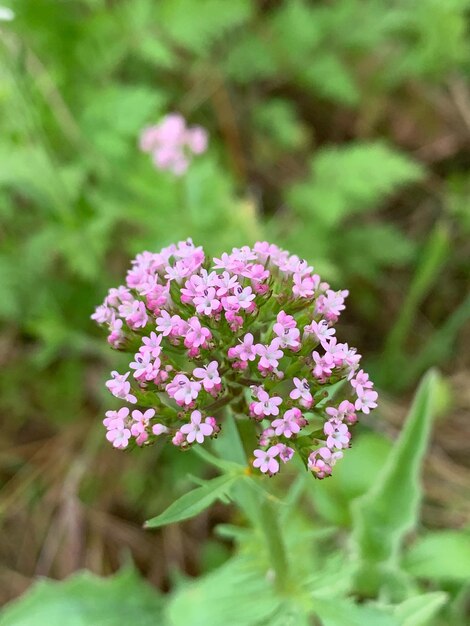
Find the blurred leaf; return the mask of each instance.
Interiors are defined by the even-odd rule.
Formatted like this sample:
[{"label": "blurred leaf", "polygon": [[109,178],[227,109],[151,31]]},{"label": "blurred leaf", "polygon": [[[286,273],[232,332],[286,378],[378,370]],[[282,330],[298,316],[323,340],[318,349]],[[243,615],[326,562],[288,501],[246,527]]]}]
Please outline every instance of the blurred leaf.
[{"label": "blurred leaf", "polygon": [[252,5],[250,0],[232,0],[228,3],[221,4],[218,0],[198,0],[197,11],[193,0],[162,0],[159,4],[157,16],[158,21],[164,25],[166,33],[170,40],[194,52],[203,53],[217,40],[227,35],[230,30],[241,25],[252,16]]},{"label": "blurred leaf", "polygon": [[470,533],[463,531],[445,530],[441,531],[429,532],[417,540],[407,551],[404,557],[403,566],[412,575],[421,578],[433,580],[459,580],[467,583],[470,579]]},{"label": "blurred leaf", "polygon": [[245,558],[237,557],[208,575],[185,585],[170,597],[167,613],[172,626],[203,626],[223,624],[225,626],[254,626],[260,624],[269,624],[279,611],[283,601],[282,596],[276,592],[268,578],[257,570],[255,563]]},{"label": "blurred leaf", "polygon": [[408,372],[406,367],[408,358],[405,351],[405,342],[417,313],[419,305],[431,288],[438,280],[440,271],[447,260],[450,242],[450,231],[444,223],[438,223],[432,233],[423,251],[404,302],[400,310],[400,314],[388,336],[382,362],[382,377],[398,377],[395,387],[399,387]]},{"label": "blurred leaf", "polygon": [[399,187],[419,180],[423,175],[422,168],[406,156],[382,143],[373,143],[361,142],[343,147],[325,148],[319,151],[311,162],[309,180],[292,186],[288,193],[288,200],[296,210],[313,217],[319,222],[330,228],[338,225],[339,221],[347,215],[368,210],[375,207]]},{"label": "blurred leaf", "polygon": [[312,498],[318,513],[328,521],[337,525],[350,527],[352,521],[350,507],[353,500],[372,488],[391,449],[391,444],[386,438],[373,433],[364,433],[357,436],[353,446],[335,468],[333,475],[326,481],[320,485],[317,481],[310,481],[308,491]]},{"label": "blurred leaf", "polygon": [[322,622],[322,626],[350,626],[401,626],[400,622],[387,612],[375,607],[371,604],[360,606],[356,605],[352,602],[346,600],[326,599],[314,597],[313,598],[313,605],[315,612],[320,618]]},{"label": "blurred leaf", "polygon": [[155,528],[188,519],[197,515],[207,508],[218,499],[228,496],[230,489],[240,476],[233,474],[226,474],[213,479],[209,481],[204,485],[195,489],[184,495],[175,501],[161,514],[149,520],[145,524],[145,528]]},{"label": "blurred leaf", "polygon": [[133,568],[126,568],[109,578],[100,578],[88,572],[80,572],[61,582],[46,580],[39,581],[24,596],[5,607],[0,615],[0,626],[121,626],[125,623],[141,626],[163,624],[162,619],[163,600],[159,594],[140,578]]},{"label": "blurred leaf", "polygon": [[434,392],[437,374],[431,370],[423,379],[416,393],[412,407],[397,441],[370,490],[353,503],[353,552],[358,561],[356,584],[357,589],[366,594],[376,594],[388,576],[388,572],[398,571],[401,545],[405,536],[416,524],[421,496],[421,487],[419,478],[421,466],[428,442],[434,413]]},{"label": "blurred leaf", "polygon": [[393,612],[399,620],[400,626],[429,626],[431,620],[440,610],[445,603],[447,598],[446,594],[442,592],[434,592],[413,597],[403,602],[395,608]]}]

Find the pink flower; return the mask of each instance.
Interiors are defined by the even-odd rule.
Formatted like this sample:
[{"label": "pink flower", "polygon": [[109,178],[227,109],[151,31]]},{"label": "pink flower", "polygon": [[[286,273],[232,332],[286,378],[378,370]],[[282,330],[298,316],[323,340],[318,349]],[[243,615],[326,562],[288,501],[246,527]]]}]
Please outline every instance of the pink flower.
[{"label": "pink flower", "polygon": [[324,426],[324,432],[327,437],[327,446],[331,449],[335,449],[348,448],[351,435],[350,434],[347,425],[333,419],[326,422]]},{"label": "pink flower", "polygon": [[378,394],[375,390],[371,389],[365,388],[358,384],[356,387],[357,401],[356,399],[355,406],[356,410],[359,410],[366,414],[369,414],[370,410],[377,407],[377,402]]},{"label": "pink flower", "polygon": [[254,402],[250,407],[253,413],[256,417],[260,418],[264,416],[274,415],[275,416],[279,415],[279,406],[282,402],[282,398],[278,396],[270,397],[268,393],[262,388],[258,392],[258,402]]},{"label": "pink flower", "polygon": [[169,336],[172,332],[178,325],[181,321],[180,315],[175,315],[171,316],[167,311],[162,310],[160,314],[156,319],[156,330],[164,336]]},{"label": "pink flower", "polygon": [[342,457],[342,451],[332,452],[328,447],[322,447],[311,453],[308,459],[308,469],[313,472],[316,478],[322,479],[331,475],[333,467],[338,459]]},{"label": "pink flower", "polygon": [[214,287],[210,287],[205,289],[202,295],[196,296],[193,301],[197,312],[201,314],[210,315],[214,314],[216,311],[220,310],[221,306],[220,301],[216,297],[216,293]]},{"label": "pink flower", "polygon": [[253,467],[259,468],[262,473],[266,473],[270,475],[276,474],[279,470],[279,462],[274,458],[280,454],[277,446],[272,446],[266,451],[260,450],[258,449],[254,450],[254,456],[256,457],[253,462]]},{"label": "pink flower", "polygon": [[278,436],[282,435],[288,438],[290,438],[301,430],[300,424],[302,419],[302,415],[299,409],[293,408],[284,413],[283,419],[282,417],[272,421],[272,426],[275,430],[275,434]]},{"label": "pink flower", "polygon": [[123,428],[126,419],[129,415],[129,408],[123,407],[117,411],[110,410],[105,413],[106,417],[103,421],[104,426],[108,429]]},{"label": "pink flower", "polygon": [[326,413],[331,417],[338,421],[344,421],[348,424],[351,425],[357,422],[357,416],[355,412],[355,406],[350,402],[344,399],[337,408],[331,407],[326,407]]},{"label": "pink flower", "polygon": [[320,356],[318,352],[315,351],[311,354],[315,364],[313,371],[313,375],[321,382],[325,381],[330,377],[335,366],[334,359],[331,354],[327,353],[323,356]]},{"label": "pink flower", "polygon": [[[140,446],[153,443],[162,435],[182,450],[208,436],[215,437],[221,428],[214,417],[204,417],[216,403],[209,396],[218,397],[223,387],[225,394],[220,403],[235,402],[239,420],[245,415],[253,419],[260,443],[254,462],[268,475],[277,472],[280,464],[289,461],[298,446],[317,478],[329,475],[335,462],[349,445],[352,429],[360,409],[366,413],[376,406],[377,395],[367,374],[359,369],[361,356],[356,349],[336,339],[334,325],[343,309],[347,291],[334,291],[314,273],[308,262],[266,241],[233,249],[217,258],[206,257],[203,249],[189,239],[167,246],[158,252],[144,251],[132,261],[124,286],[109,290],[102,304],[91,317],[108,330],[108,341],[113,348],[127,352],[139,346],[124,375],[114,371],[106,385],[116,397],[146,407],[129,414],[129,408],[107,413],[104,421],[110,441],[117,447],[127,447],[129,440]],[[157,164],[174,172],[181,172],[188,167],[191,155],[205,148],[205,133],[188,128],[182,116],[173,115],[142,136],[142,147],[151,154]],[[310,410],[316,399],[332,397],[336,383],[351,382],[341,387],[342,401],[333,407],[319,401],[316,414],[325,416],[323,447],[318,450],[318,431],[313,420],[310,428],[302,412]],[[161,423],[155,423],[155,410],[162,412]],[[252,402],[246,397],[247,387],[252,390]],[[301,434],[293,446],[285,445]]]},{"label": "pink flower", "polygon": [[145,432],[149,424],[151,418],[155,416],[155,409],[148,409],[143,413],[139,410],[132,411],[132,417],[134,421],[131,426],[131,432],[134,437],[137,437]]},{"label": "pink flower", "polygon": [[283,461],[281,462],[285,463],[291,460],[294,454],[294,449],[288,446],[281,443],[277,444],[277,446],[279,454],[279,458]]},{"label": "pink flower", "polygon": [[228,305],[236,310],[243,309],[247,309],[252,306],[252,302],[256,296],[252,291],[252,287],[247,287],[243,288],[239,286],[234,289],[233,295],[226,297]]},{"label": "pink flower", "polygon": [[152,154],[154,164],[158,169],[167,170],[176,175],[183,175],[189,166],[191,154],[198,155],[206,151],[208,139],[207,132],[200,126],[188,128],[184,119],[181,115],[175,113],[166,115],[158,125],[146,128],[142,131],[139,143],[142,151]]},{"label": "pink flower", "polygon": [[201,384],[196,381],[192,381],[185,375],[181,374],[177,374],[173,380],[173,381],[166,385],[165,389],[170,397],[172,397],[180,406],[189,405],[196,399],[201,388]]},{"label": "pink flower", "polygon": [[161,345],[162,335],[157,336],[155,332],[151,332],[149,337],[143,337],[142,341],[144,345],[138,350],[142,353],[149,352],[153,358],[158,358],[160,355],[162,349]]},{"label": "pink flower", "polygon": [[208,392],[216,391],[220,390],[221,386],[221,378],[218,371],[218,361],[211,361],[208,365],[201,368],[195,368],[193,371],[193,376],[197,378],[202,380],[203,388]]},{"label": "pink flower", "polygon": [[364,389],[373,387],[373,383],[369,379],[369,375],[361,369],[357,372],[355,377],[350,382],[352,387],[356,389],[359,384]]},{"label": "pink flower", "polygon": [[205,347],[212,336],[210,330],[202,326],[197,317],[191,317],[188,321],[188,330],[185,338],[184,345],[189,348],[194,348]]},{"label": "pink flower", "polygon": [[311,408],[313,401],[313,399],[308,382],[306,378],[300,379],[294,376],[293,380],[295,387],[290,393],[290,398],[294,400],[299,400],[301,405],[307,408]]},{"label": "pink flower", "polygon": [[136,397],[130,393],[131,388],[130,383],[127,379],[130,373],[130,371],[123,375],[121,375],[116,371],[111,371],[111,379],[106,382],[106,386],[109,390],[115,397],[120,398],[129,402],[135,404],[137,401]]},{"label": "pink flower", "polygon": [[129,327],[133,329],[142,328],[146,326],[148,321],[147,311],[145,305],[142,301],[135,300],[132,302],[127,302],[119,306],[119,314],[124,317]]},{"label": "pink flower", "polygon": [[191,413],[190,423],[184,425],[180,428],[180,432],[184,434],[188,443],[192,443],[195,441],[201,445],[203,442],[205,437],[212,435],[214,431],[213,425],[211,423],[210,418],[206,418],[203,423],[201,413],[197,409]]},{"label": "pink flower", "polygon": [[310,298],[314,295],[315,287],[315,282],[311,276],[306,276],[302,277],[300,274],[296,273],[293,277],[294,284],[292,288],[293,295],[303,298]]},{"label": "pink flower", "polygon": [[335,322],[339,318],[341,311],[345,309],[344,301],[349,292],[346,290],[335,292],[330,289],[328,289],[324,295],[320,295],[317,301],[316,308],[316,312],[322,314],[328,322]]},{"label": "pink flower", "polygon": [[320,342],[323,347],[325,347],[324,344],[326,342],[335,335],[335,329],[329,326],[328,322],[323,319],[318,322],[312,321],[309,325],[304,327],[304,331],[308,334],[313,334],[316,339]]},{"label": "pink flower", "polygon": [[150,352],[137,352],[134,357],[135,360],[129,364],[130,368],[135,370],[133,377],[140,381],[148,380],[149,381],[155,379],[158,374],[160,366],[160,359],[152,357]]},{"label": "pink flower", "polygon": [[265,370],[271,370],[279,366],[279,359],[283,358],[283,353],[280,349],[280,341],[277,337],[268,345],[256,344],[256,350],[257,354],[261,357],[259,363],[259,368]]},{"label": "pink flower", "polygon": [[152,433],[157,436],[168,433],[169,431],[168,427],[162,424],[158,423],[152,426]]},{"label": "pink flower", "polygon": [[273,330],[279,339],[280,343],[280,347],[284,349],[288,348],[292,350],[297,350],[300,346],[300,332],[297,327],[287,326],[280,322],[276,322],[273,327]]},{"label": "pink flower", "polygon": [[217,275],[216,285],[216,292],[218,297],[222,297],[235,290],[235,288],[240,287],[238,281],[238,277],[235,275],[231,275],[229,272],[225,271],[222,273]]},{"label": "pink flower", "polygon": [[108,430],[106,434],[107,440],[112,443],[114,448],[122,449],[126,448],[132,432],[127,427],[125,421],[129,413],[128,409],[125,407],[116,412],[116,417],[112,418],[107,413],[108,419],[107,426]]}]

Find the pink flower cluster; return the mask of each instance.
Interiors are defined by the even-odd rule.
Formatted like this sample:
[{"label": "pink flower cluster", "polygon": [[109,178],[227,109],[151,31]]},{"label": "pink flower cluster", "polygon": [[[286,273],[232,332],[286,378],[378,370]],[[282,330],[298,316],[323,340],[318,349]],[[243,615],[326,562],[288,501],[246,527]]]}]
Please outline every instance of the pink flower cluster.
[{"label": "pink flower cluster", "polygon": [[327,477],[350,444],[352,429],[362,413],[368,414],[377,404],[377,394],[367,373],[359,367],[361,357],[353,347],[338,341],[334,326],[343,310],[348,291],[335,291],[314,272],[307,262],[269,243],[259,242],[252,248],[245,246],[211,260],[189,239],[155,253],[144,251],[133,260],[124,285],[109,290],[108,295],[92,316],[96,322],[108,328],[108,341],[113,348],[133,354],[126,372],[113,371],[106,386],[115,397],[132,405],[106,413],[107,438],[116,448],[149,445],[164,437],[182,449],[218,435],[221,428],[219,416],[224,405],[236,406],[236,419],[250,419],[258,433],[259,445],[253,452],[252,465],[263,473],[273,475],[297,453],[317,478]]},{"label": "pink flower cluster", "polygon": [[207,151],[208,137],[206,130],[199,126],[187,127],[185,119],[179,114],[173,113],[165,116],[159,124],[145,128],[141,133],[139,145],[141,150],[152,155],[154,165],[161,170],[167,170],[178,176],[184,174],[189,167],[191,155],[198,155]]}]

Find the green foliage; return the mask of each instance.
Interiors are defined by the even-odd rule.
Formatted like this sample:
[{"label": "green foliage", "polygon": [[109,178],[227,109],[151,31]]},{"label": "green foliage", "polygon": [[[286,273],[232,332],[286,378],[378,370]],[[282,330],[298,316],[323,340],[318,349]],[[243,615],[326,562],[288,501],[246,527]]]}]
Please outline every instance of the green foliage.
[{"label": "green foliage", "polygon": [[296,209],[306,215],[313,212],[317,221],[324,224],[328,228],[335,226],[345,217],[359,211],[365,211],[373,207],[401,186],[417,180],[423,175],[422,169],[407,157],[384,145],[377,143],[363,143],[339,148],[326,148],[315,155],[310,165],[311,175],[307,181],[297,185],[290,191],[288,199]]},{"label": "green foliage", "polygon": [[235,482],[239,479],[239,475],[233,474],[226,474],[213,479],[184,495],[172,503],[170,507],[160,515],[149,520],[145,524],[145,528],[154,528],[188,519],[197,515],[207,508],[219,498],[227,498],[231,488]]},{"label": "green foliage", "polygon": [[[399,553],[406,535],[417,524],[421,494],[419,478],[421,464],[428,443],[433,415],[435,409],[434,398],[437,374],[430,370],[420,385],[408,417],[397,441],[382,470],[376,478],[370,490],[353,504],[353,550],[358,561],[358,570],[356,576],[356,586],[363,594],[376,593],[383,584],[399,585]],[[396,589],[392,591],[396,596]]]},{"label": "green foliage", "polygon": [[127,567],[112,577],[100,578],[88,572],[79,572],[63,582],[40,581],[20,600],[11,604],[4,609],[0,617],[0,626],[61,626],[65,624],[72,626],[119,626],[124,622],[144,626],[158,624],[162,614],[163,604],[162,597],[145,582],[141,579],[133,568]]},{"label": "green foliage", "polygon": [[408,549],[404,558],[404,568],[414,576],[431,580],[453,580],[465,582],[470,579],[470,532],[445,530],[426,533],[421,537]]}]

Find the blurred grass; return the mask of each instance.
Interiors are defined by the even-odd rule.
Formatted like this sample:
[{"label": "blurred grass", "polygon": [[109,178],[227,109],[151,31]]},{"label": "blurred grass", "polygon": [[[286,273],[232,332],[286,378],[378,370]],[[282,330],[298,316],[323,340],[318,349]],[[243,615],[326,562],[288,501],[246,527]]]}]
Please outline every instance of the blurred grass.
[{"label": "blurred grass", "polygon": [[[102,385],[112,358],[88,317],[109,286],[122,280],[130,257],[144,248],[154,249],[190,235],[212,253],[267,237],[309,259],[328,281],[351,290],[343,334],[366,355],[387,398],[383,412],[390,420],[368,425],[392,435],[418,378],[427,367],[437,364],[451,379],[445,419],[429,461],[433,475],[448,488],[428,482],[429,518],[439,526],[461,526],[470,521],[468,508],[462,508],[462,494],[468,493],[468,437],[468,391],[470,337],[468,331],[470,114],[468,0],[434,1],[339,0],[332,2],[237,0],[229,4],[208,0],[78,0],[67,2],[16,0],[14,21],[0,24],[0,282],[1,286],[0,383],[0,522],[10,541],[0,541],[0,601],[19,594],[37,573],[61,577],[82,566],[103,574],[117,569],[124,545],[152,583],[165,587],[175,566],[194,574],[201,565],[201,549],[215,523],[226,516],[217,509],[189,523],[151,535],[141,532],[140,522],[173,498],[160,486],[172,484],[181,494],[187,487],[188,457],[157,450],[124,456],[107,449],[100,434],[101,414],[110,401]],[[139,130],[173,109],[210,130],[210,152],[196,161],[186,178],[178,181],[156,170],[136,149]]]}]

